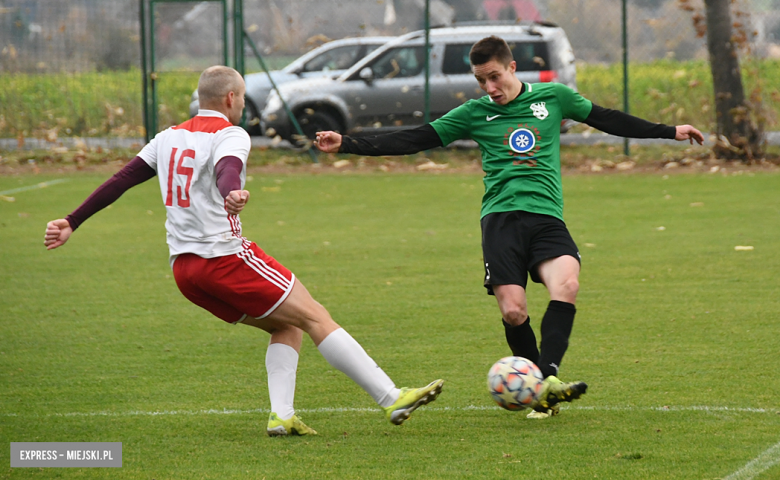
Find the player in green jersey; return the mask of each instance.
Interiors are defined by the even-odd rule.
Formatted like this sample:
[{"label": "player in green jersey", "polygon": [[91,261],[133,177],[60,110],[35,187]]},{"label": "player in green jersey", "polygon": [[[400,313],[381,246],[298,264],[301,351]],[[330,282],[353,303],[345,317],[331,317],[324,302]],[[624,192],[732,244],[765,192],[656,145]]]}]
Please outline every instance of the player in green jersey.
[{"label": "player in green jersey", "polygon": [[[447,145],[458,139],[473,139],[481,150],[485,189],[481,213],[482,243],[485,266],[485,287],[497,300],[502,316],[506,339],[513,354],[535,361],[545,376],[544,391],[529,418],[544,418],[558,413],[559,403],[579,398],[588,389],[584,382],[564,383],[556,377],[568,344],[576,311],[575,302],[579,287],[580,258],[578,250],[563,221],[563,200],[560,166],[560,126],[563,119],[573,119],[614,135],[637,138],[663,138],[702,143],[703,137],[700,131],[689,125],[671,126],[652,123],[624,113],[595,105],[567,86],[554,83],[527,84],[515,77],[516,66],[505,40],[492,36],[480,40],[471,49],[470,60],[475,78],[487,96],[467,102],[427,125],[390,134],[355,138],[332,132],[317,132],[316,144],[323,152],[368,155],[404,155]],[[541,343],[539,347],[527,313],[526,288],[528,274],[535,282],[545,284],[551,299],[541,322]]]}]

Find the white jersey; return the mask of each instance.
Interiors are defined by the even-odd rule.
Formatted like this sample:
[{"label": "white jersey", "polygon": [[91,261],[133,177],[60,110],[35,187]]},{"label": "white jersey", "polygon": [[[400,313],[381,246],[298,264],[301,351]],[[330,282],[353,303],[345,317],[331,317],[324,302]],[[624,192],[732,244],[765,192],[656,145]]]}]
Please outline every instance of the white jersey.
[{"label": "white jersey", "polygon": [[168,244],[172,262],[177,254],[190,253],[206,258],[213,258],[237,253],[242,250],[241,224],[237,215],[229,215],[224,207],[224,198],[220,195],[216,182],[215,166],[218,161],[227,156],[238,157],[244,164],[241,174],[241,189],[245,186],[247,157],[252,143],[245,130],[230,123],[226,116],[216,111],[200,110],[197,116],[182,124],[159,133],[138,155],[152,168],[156,171],[167,214],[166,227]]}]

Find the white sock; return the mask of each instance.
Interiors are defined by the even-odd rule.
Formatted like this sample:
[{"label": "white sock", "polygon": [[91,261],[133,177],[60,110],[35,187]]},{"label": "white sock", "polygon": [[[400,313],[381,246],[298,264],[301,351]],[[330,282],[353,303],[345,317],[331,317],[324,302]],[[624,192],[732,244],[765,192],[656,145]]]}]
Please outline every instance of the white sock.
[{"label": "white sock", "polygon": [[285,420],[291,418],[294,414],[294,398],[298,360],[299,356],[295,349],[285,344],[279,343],[271,343],[268,347],[266,357],[266,364],[271,411],[277,414],[280,419]]},{"label": "white sock", "polygon": [[389,377],[374,361],[351,335],[340,327],[330,334],[319,344],[318,349],[325,359],[335,368],[345,374],[362,388],[383,408],[388,407],[396,401],[400,392]]}]

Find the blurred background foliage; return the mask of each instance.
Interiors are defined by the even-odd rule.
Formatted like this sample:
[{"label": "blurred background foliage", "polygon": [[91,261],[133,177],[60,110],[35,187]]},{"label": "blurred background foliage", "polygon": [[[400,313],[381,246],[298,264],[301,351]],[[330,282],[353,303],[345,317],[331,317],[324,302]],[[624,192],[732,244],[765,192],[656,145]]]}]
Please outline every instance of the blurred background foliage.
[{"label": "blurred background foliage", "polygon": [[[40,138],[55,142],[62,137],[142,138],[143,134],[141,91],[139,0],[0,0],[0,138]],[[702,0],[628,0],[630,113],[663,123],[693,123],[708,131],[714,128],[713,92],[706,45],[697,16],[703,14]],[[591,100],[606,107],[622,109],[621,2],[605,0],[431,0],[431,25],[447,25],[469,21],[550,20],[562,26],[569,36],[577,61],[579,90]],[[329,40],[360,35],[397,35],[423,27],[424,0],[289,0],[244,0],[244,26],[265,56],[270,68],[280,68],[301,54]],[[191,92],[203,67],[221,62],[221,6],[217,2],[159,3],[154,10],[156,53],[159,76],[159,126],[163,128],[187,120]],[[780,92],[776,79],[780,77],[780,0],[736,0],[737,19],[746,35],[740,54],[746,92],[763,103],[766,130],[779,130]],[[247,54],[246,72],[261,71],[257,61]]]}]

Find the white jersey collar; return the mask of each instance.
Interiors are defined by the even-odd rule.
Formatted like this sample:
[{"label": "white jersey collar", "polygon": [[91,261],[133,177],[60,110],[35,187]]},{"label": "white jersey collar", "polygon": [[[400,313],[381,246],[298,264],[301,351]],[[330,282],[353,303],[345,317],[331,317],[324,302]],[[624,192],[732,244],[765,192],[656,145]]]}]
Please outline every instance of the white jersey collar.
[{"label": "white jersey collar", "polygon": [[224,119],[225,120],[229,121],[229,120],[226,115],[220,112],[212,110],[204,109],[199,109],[197,115],[197,116],[212,117],[220,117]]}]

